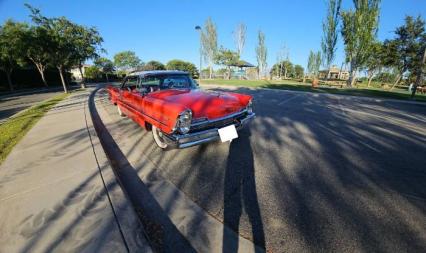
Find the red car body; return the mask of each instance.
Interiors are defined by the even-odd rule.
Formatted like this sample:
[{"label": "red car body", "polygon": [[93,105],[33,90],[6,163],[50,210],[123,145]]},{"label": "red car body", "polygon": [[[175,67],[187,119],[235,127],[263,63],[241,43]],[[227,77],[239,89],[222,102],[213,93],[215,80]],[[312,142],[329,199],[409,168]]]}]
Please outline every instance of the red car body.
[{"label": "red car body", "polygon": [[[198,90],[196,83],[190,78],[188,73],[180,71],[145,71],[132,74],[126,77],[120,87],[108,86],[108,92],[112,103],[118,106],[119,114],[124,114],[146,129],[156,128],[165,142],[169,144],[175,144],[180,148],[187,147],[218,139],[218,129],[232,124],[239,130],[250,120],[255,116],[251,108],[252,96],[235,93]],[[185,123],[187,127],[182,127],[181,113],[186,113]],[[167,81],[169,86],[165,87]],[[188,121],[190,115],[190,126]]]}]

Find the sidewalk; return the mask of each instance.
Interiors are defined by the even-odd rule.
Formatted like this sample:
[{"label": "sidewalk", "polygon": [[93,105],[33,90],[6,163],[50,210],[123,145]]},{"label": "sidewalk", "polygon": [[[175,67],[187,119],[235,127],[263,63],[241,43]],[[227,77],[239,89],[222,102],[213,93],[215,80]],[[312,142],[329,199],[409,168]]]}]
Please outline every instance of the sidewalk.
[{"label": "sidewalk", "polygon": [[15,147],[8,157],[0,167],[0,252],[121,252],[136,251],[149,252],[150,248],[143,234],[143,228],[129,203],[119,187],[108,161],[95,135],[87,105],[89,90],[74,94],[57,105],[40,120]]}]

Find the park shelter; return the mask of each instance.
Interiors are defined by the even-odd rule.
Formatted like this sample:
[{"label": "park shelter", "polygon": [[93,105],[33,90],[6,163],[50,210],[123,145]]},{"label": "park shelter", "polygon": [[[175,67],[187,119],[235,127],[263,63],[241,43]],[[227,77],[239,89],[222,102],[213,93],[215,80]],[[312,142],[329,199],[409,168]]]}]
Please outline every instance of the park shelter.
[{"label": "park shelter", "polygon": [[326,69],[319,71],[319,78],[322,79],[336,79],[347,80],[349,77],[349,72],[345,70],[340,69],[336,66],[334,65],[327,69]]},{"label": "park shelter", "polygon": [[247,75],[247,68],[254,68],[255,66],[247,61],[241,60],[234,64],[231,64],[230,67],[233,67],[237,69],[237,70],[233,72],[232,77],[234,77],[238,79],[250,79]]}]

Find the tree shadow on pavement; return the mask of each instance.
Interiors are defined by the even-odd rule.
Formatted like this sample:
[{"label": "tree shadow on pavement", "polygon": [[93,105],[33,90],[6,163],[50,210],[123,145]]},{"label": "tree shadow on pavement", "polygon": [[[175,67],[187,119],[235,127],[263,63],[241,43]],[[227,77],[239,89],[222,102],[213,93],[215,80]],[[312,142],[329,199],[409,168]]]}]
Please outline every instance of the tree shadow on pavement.
[{"label": "tree shadow on pavement", "polygon": [[[224,196],[224,223],[237,232],[239,231],[240,219],[244,210],[247,215],[252,229],[253,242],[262,249],[265,249],[265,237],[261,215],[257,197],[256,186],[254,171],[254,163],[253,154],[249,138],[251,134],[249,129],[245,129],[244,131],[240,132],[243,136],[231,142],[225,173]],[[238,252],[238,241],[229,238],[224,231],[223,236],[223,252]],[[237,158],[244,153],[244,159]],[[240,164],[242,160],[244,163]]]}]

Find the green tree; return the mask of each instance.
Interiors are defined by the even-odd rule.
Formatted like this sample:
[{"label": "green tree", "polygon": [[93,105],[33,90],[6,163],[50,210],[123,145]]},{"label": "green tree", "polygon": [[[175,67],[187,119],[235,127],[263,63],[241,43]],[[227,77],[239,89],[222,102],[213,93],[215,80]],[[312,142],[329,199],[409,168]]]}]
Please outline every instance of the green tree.
[{"label": "green tree", "polygon": [[91,66],[86,68],[85,71],[86,77],[90,79],[95,79],[99,78],[102,74],[102,72],[101,70],[98,66],[94,65],[96,66]]},{"label": "green tree", "polygon": [[322,51],[324,58],[324,63],[329,70],[334,59],[336,50],[336,46],[338,37],[339,16],[340,14],[341,0],[329,0],[327,7],[327,14],[326,18],[323,22],[322,27],[323,25],[323,35],[321,43]]},{"label": "green tree", "polygon": [[88,28],[75,24],[64,17],[54,18],[48,18],[42,15],[40,11],[28,5],[25,5],[30,9],[31,13],[30,16],[35,24],[46,31],[45,35],[49,42],[48,47],[43,50],[48,56],[51,65],[55,66],[58,70],[65,93],[68,91],[66,81],[63,73],[74,65],[82,65],[82,62],[88,59],[96,56],[96,51],[102,40],[102,39],[94,28]]},{"label": "green tree", "polygon": [[354,85],[356,80],[356,74],[360,68],[364,65],[371,51],[371,46],[375,39],[378,28],[379,10],[379,6],[380,0],[353,0],[355,9],[341,12],[342,22],[342,35],[345,46],[346,62],[350,63],[350,75],[347,84],[350,88]]},{"label": "green tree", "polygon": [[418,55],[419,60],[419,64],[415,66],[415,68],[413,72],[416,76],[416,80],[413,87],[412,92],[411,90],[412,94],[411,96],[413,99],[417,90],[417,87],[421,85],[423,81],[423,77],[425,72],[426,72],[426,40],[423,41],[425,42],[423,45],[420,51],[420,52],[423,51],[423,53],[419,53],[419,57]]},{"label": "green tree", "polygon": [[52,45],[52,41],[50,39],[48,32],[44,27],[36,26],[31,26],[29,30],[28,30],[26,42],[27,42],[26,51],[26,56],[36,67],[41,77],[43,84],[48,88],[48,84],[44,74],[46,69],[50,62],[50,56],[48,52],[48,48]]},{"label": "green tree", "polygon": [[140,66],[142,62],[141,61],[136,55],[135,52],[131,51],[123,51],[114,55],[114,65],[120,70],[127,72]]},{"label": "green tree", "polygon": [[267,49],[265,43],[265,34],[261,31],[259,29],[258,34],[258,43],[255,49],[257,62],[258,64],[258,74],[259,78],[262,78],[264,76],[267,66]]},{"label": "green tree", "polygon": [[84,62],[90,59],[94,59],[99,58],[98,51],[104,51],[100,47],[103,40],[96,28],[92,27],[85,27],[77,24],[73,24],[73,29],[74,31],[72,44],[74,48],[73,47],[73,52],[72,56],[73,60],[78,67],[83,80],[83,85],[85,80],[82,69]]},{"label": "green tree", "polygon": [[303,78],[304,74],[304,68],[300,65],[296,64],[295,66],[294,64],[294,74],[295,76],[293,77],[298,78]]},{"label": "green tree", "polygon": [[419,15],[416,19],[408,15],[405,19],[405,24],[397,28],[395,32],[396,36],[394,39],[384,41],[384,51],[383,58],[385,66],[396,68],[398,73],[391,89],[393,89],[395,85],[399,83],[402,77],[407,71],[411,72],[415,72],[419,65],[421,65],[424,45],[426,44],[425,22]]},{"label": "green tree", "polygon": [[11,76],[14,69],[20,65],[24,64],[23,60],[25,48],[25,35],[28,25],[24,23],[15,22],[11,20],[7,20],[4,25],[0,27],[0,69],[5,72],[10,90],[13,91],[14,87]]},{"label": "green tree", "polygon": [[98,58],[94,61],[95,66],[97,67],[105,74],[107,82],[109,82],[109,74],[112,74],[115,70],[115,68],[113,62],[109,59],[102,57]]},{"label": "green tree", "polygon": [[185,71],[191,74],[192,77],[194,78],[199,76],[199,73],[195,65],[192,63],[176,59],[169,61],[166,65],[166,69],[169,70],[178,70]]},{"label": "green tree", "polygon": [[238,53],[225,48],[221,47],[215,57],[215,63],[217,64],[226,66],[227,70],[227,78],[230,79],[231,75],[231,65],[235,65],[238,63],[239,59]]},{"label": "green tree", "polygon": [[244,23],[240,23],[236,28],[236,29],[233,34],[234,35],[234,39],[236,46],[236,52],[239,58],[240,57],[241,57],[244,47],[246,38],[246,31],[247,29],[245,24]]},{"label": "green tree", "polygon": [[308,62],[308,67],[307,65],[308,73],[311,78],[316,77],[318,77],[319,71],[321,64],[322,60],[321,56],[321,52],[319,51],[316,53],[311,50],[309,55]]},{"label": "green tree", "polygon": [[289,61],[291,60],[285,60],[275,64],[272,66],[270,74],[277,77],[280,77],[284,76],[284,78],[288,78],[289,77],[294,78],[295,76],[295,66]]},{"label": "green tree", "polygon": [[211,18],[210,17],[206,20],[204,28],[201,32],[202,53],[205,60],[208,64],[209,68],[209,77],[211,80],[212,76],[213,70],[212,68],[218,48],[217,43],[217,35],[216,26],[213,22]]},{"label": "green tree", "polygon": [[294,77],[294,66],[290,61],[290,60],[286,59],[288,60],[283,61],[282,63],[282,67],[284,70],[284,78],[287,79],[289,77]]},{"label": "green tree", "polygon": [[147,62],[143,67],[143,70],[147,71],[152,70],[164,70],[166,69],[165,65],[158,61],[153,61],[155,60]]},{"label": "green tree", "polygon": [[371,48],[371,52],[367,59],[366,60],[365,64],[367,72],[368,80],[367,87],[370,87],[373,77],[379,72],[383,65],[383,46],[381,42],[377,41],[376,41],[372,43]]}]

